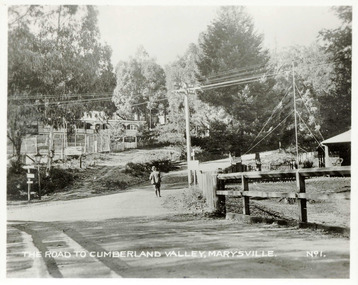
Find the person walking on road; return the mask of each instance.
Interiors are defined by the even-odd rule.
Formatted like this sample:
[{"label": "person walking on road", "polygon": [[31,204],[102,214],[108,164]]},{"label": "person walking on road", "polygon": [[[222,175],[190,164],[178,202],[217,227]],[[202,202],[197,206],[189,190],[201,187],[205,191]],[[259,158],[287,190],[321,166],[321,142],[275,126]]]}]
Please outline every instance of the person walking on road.
[{"label": "person walking on road", "polygon": [[154,165],[152,168],[152,171],[150,175],[149,179],[154,187],[156,196],[159,197],[157,196],[161,197],[160,193],[161,179],[160,173]]}]

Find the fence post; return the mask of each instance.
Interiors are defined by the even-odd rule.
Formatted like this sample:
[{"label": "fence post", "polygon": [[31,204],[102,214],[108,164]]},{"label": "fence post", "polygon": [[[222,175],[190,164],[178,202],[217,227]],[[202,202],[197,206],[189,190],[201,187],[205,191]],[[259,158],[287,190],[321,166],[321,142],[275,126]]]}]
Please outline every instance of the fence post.
[{"label": "fence post", "polygon": [[[243,214],[246,215],[250,215],[250,203],[249,197],[245,196],[243,198]],[[249,191],[249,189],[248,178],[246,177],[243,174],[241,175],[242,191]]]},{"label": "fence post", "polygon": [[218,179],[218,174],[223,173],[222,169],[220,169],[216,172],[215,173],[214,180],[216,180],[216,183],[214,183],[214,198],[214,207],[216,212],[220,214],[225,215],[226,213],[226,200],[224,195],[217,195],[216,192],[218,190],[224,190],[225,188],[225,182],[222,180]]},{"label": "fence post", "polygon": [[[298,199],[299,215],[299,223],[307,223],[307,201],[304,197],[303,199]],[[305,193],[305,177],[303,176],[297,171],[296,174],[296,180],[298,193]]]}]

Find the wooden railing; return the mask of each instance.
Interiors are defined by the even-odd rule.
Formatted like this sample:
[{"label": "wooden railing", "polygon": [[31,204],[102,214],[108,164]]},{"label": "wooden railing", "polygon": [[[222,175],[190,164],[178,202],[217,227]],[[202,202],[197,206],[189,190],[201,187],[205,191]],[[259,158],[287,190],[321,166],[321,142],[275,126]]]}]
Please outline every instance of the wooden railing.
[{"label": "wooden railing", "polygon": [[[311,199],[315,200],[330,199],[345,199],[349,198],[349,193],[316,194],[306,193],[305,178],[310,177],[324,176],[328,175],[333,176],[351,176],[351,170],[350,166],[340,166],[342,167],[322,168],[304,169],[285,171],[269,171],[253,172],[225,173],[206,174],[209,175],[216,175],[216,181],[211,185],[206,185],[206,196],[209,196],[212,208],[220,212],[225,212],[225,196],[239,197],[243,197],[243,215],[250,215],[250,197],[273,198],[295,198],[298,202],[298,220],[302,223],[307,223],[307,200]],[[271,180],[276,181],[285,181],[288,179],[295,179],[297,186],[297,192],[276,192],[254,191],[249,191],[249,181]],[[240,183],[241,185],[241,190],[231,190],[226,188],[226,186],[233,183],[235,184]],[[208,193],[212,189],[213,193]],[[211,181],[207,177],[206,180]]]}]

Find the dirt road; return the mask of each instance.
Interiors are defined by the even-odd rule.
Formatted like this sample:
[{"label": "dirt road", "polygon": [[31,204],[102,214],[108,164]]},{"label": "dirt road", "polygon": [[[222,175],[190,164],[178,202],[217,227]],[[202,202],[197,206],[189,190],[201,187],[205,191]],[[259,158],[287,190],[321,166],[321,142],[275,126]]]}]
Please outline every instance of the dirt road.
[{"label": "dirt road", "polygon": [[329,236],[308,230],[302,230],[271,225],[250,225],[219,219],[198,219],[191,215],[174,213],[162,206],[160,198],[156,198],[150,186],[117,194],[80,200],[31,205],[25,207],[12,207],[8,209],[8,231],[7,276],[12,277],[154,277],[179,277],[274,278],[347,278],[349,274],[349,239]]},{"label": "dirt road", "polygon": [[[164,207],[165,195],[182,192],[185,184],[178,182],[163,186],[162,198],[156,198],[150,184],[138,187],[116,194],[66,201],[50,201],[25,205],[9,205],[7,213],[7,277],[75,278],[80,277],[103,278],[138,277],[150,277],[161,278],[165,277],[260,278],[348,278],[350,260],[349,239],[308,230],[260,224],[249,225],[222,219],[209,219],[186,213],[181,213]],[[185,171],[180,174],[185,176]]]}]

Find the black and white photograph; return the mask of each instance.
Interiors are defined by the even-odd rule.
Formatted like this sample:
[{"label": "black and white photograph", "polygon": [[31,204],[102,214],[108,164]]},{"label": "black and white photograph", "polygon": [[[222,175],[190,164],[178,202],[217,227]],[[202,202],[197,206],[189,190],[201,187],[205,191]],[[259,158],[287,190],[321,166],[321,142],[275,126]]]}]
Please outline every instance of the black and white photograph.
[{"label": "black and white photograph", "polygon": [[1,231],[1,280],[8,284],[63,278],[81,280],[122,278],[143,280],[168,278],[183,281],[188,278],[213,279],[266,282],[280,281],[329,282],[340,284],[357,284],[357,218],[354,168],[357,151],[352,146],[355,135],[353,91],[358,92],[353,79],[356,41],[354,25],[356,1],[265,1],[189,1],[139,1],[97,2],[1,1],[1,86],[3,135]]}]

